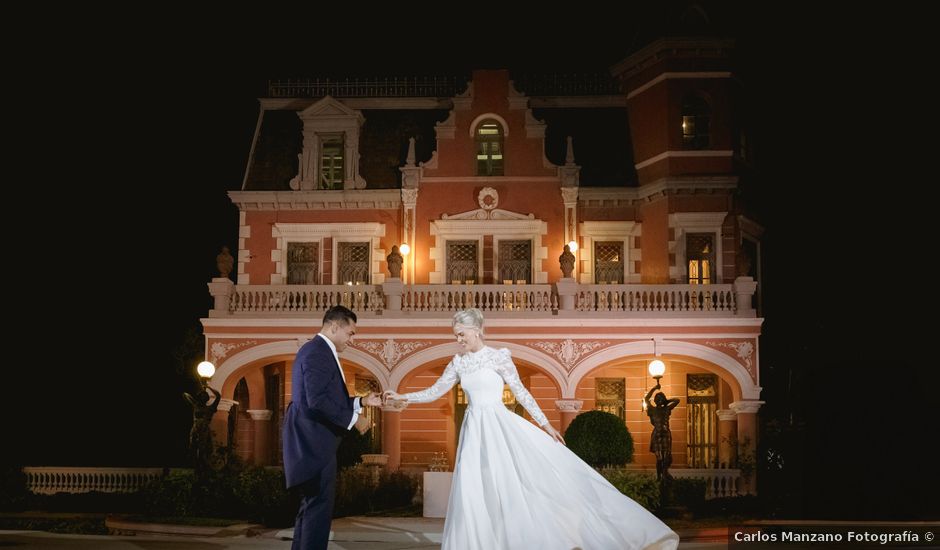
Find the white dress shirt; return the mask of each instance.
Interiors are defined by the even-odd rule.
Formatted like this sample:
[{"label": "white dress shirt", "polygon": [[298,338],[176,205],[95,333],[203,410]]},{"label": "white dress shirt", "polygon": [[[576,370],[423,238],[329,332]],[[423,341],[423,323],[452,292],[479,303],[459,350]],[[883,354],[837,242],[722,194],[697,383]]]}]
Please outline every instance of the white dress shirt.
[{"label": "white dress shirt", "polygon": [[[322,333],[317,334],[324,339],[329,346],[334,356],[338,368],[345,385],[346,381],[345,376],[342,368],[335,345],[331,340]],[[360,397],[356,397],[353,404],[354,412],[350,423],[347,429],[352,429],[356,422],[362,409]]]}]

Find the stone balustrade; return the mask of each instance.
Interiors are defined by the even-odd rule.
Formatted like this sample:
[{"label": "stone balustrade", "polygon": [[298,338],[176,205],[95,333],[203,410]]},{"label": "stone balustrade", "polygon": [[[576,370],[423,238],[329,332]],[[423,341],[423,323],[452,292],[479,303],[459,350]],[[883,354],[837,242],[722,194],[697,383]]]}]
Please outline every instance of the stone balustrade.
[{"label": "stone balustrade", "polygon": [[150,481],[163,475],[163,468],[65,467],[24,467],[23,471],[26,477],[27,488],[35,494],[77,493],[98,492],[108,493],[125,492],[135,492]]}]

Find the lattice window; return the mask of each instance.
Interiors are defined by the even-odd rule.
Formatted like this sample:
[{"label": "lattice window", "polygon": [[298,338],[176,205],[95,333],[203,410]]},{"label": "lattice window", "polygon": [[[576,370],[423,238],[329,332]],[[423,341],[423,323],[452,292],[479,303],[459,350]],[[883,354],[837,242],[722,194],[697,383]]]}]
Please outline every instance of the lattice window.
[{"label": "lattice window", "polygon": [[494,120],[485,120],[478,125],[476,132],[476,176],[503,176],[504,161],[503,156],[503,130],[500,124]]},{"label": "lattice window", "polygon": [[710,284],[714,282],[714,268],[715,264],[713,239],[714,235],[710,233],[691,233],[686,236],[686,247],[688,263],[688,270],[689,284]]},{"label": "lattice window", "polygon": [[[374,423],[374,427],[370,433],[370,444],[372,452],[377,453],[381,452],[382,432],[382,419],[381,408],[377,407],[363,407],[361,414]],[[356,396],[364,397],[371,392],[381,393],[378,381],[373,378],[356,375],[355,380]]]},{"label": "lattice window", "polygon": [[618,416],[621,420],[625,420],[625,378],[597,378],[595,381],[595,409],[610,413]]},{"label": "lattice window", "polygon": [[624,280],[624,267],[623,241],[603,241],[594,243],[594,257],[595,263],[594,267],[595,279],[595,283],[602,284],[623,284]]},{"label": "lattice window", "polygon": [[498,250],[498,281],[511,282],[518,284],[527,284],[531,282],[531,252],[532,246],[530,240],[500,240]]},{"label": "lattice window", "polygon": [[287,284],[293,284],[310,285],[319,284],[319,272],[318,268],[319,252],[318,243],[312,242],[288,242],[287,259]]},{"label": "lattice window", "polygon": [[447,241],[447,281],[454,283],[464,283],[469,281],[475,283],[479,283],[478,262],[478,241],[460,240],[454,241]]},{"label": "lattice window", "polygon": [[368,284],[369,280],[369,248],[370,246],[368,242],[339,242],[338,251],[338,282],[341,284]]},{"label": "lattice window", "polygon": [[687,397],[688,463],[691,468],[718,468],[717,436],[718,430],[716,413],[718,405],[718,379],[716,375],[708,374],[688,374],[687,379]]},{"label": "lattice window", "polygon": [[342,189],[345,177],[344,172],[344,134],[323,134],[319,136],[320,144],[320,188],[325,189]]}]

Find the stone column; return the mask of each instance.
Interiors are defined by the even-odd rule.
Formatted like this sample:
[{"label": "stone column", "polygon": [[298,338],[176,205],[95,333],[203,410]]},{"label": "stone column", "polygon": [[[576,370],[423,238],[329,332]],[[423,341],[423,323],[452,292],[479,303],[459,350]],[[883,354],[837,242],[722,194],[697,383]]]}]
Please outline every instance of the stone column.
[{"label": "stone column", "polygon": [[401,459],[401,411],[405,409],[405,404],[397,405],[390,405],[382,406],[382,446],[383,454],[388,455],[387,467],[390,472],[396,470],[400,467]]},{"label": "stone column", "polygon": [[562,310],[574,311],[575,303],[575,295],[578,289],[578,284],[574,278],[560,278],[556,284],[556,287],[560,302],[558,307]]},{"label": "stone column", "polygon": [[750,472],[741,472],[744,479],[744,486],[738,494],[756,494],[757,489],[755,472],[756,466],[757,424],[756,413],[764,402],[755,400],[733,402],[728,406],[736,413],[737,423],[738,459],[739,465],[750,465]]},{"label": "stone column", "polygon": [[386,297],[387,301],[386,306],[389,311],[401,312],[402,305],[403,284],[401,278],[388,278],[382,285],[382,291]]},{"label": "stone column", "polygon": [[228,426],[230,410],[238,402],[233,400],[222,398],[218,408],[211,419],[210,426],[212,432],[214,444],[224,446],[229,444],[228,439]]},{"label": "stone column", "polygon": [[235,284],[227,277],[223,278],[213,278],[212,282],[208,283],[209,292],[214,299],[214,308],[208,312],[210,317],[215,317],[230,316],[229,310],[232,296],[234,294]]},{"label": "stone column", "polygon": [[253,463],[257,465],[267,465],[270,463],[271,451],[270,447],[271,435],[271,421],[273,414],[272,410],[246,410],[253,422],[254,434]]},{"label": "stone column", "polygon": [[732,445],[736,432],[736,414],[733,410],[725,409],[716,411],[719,423],[718,425],[719,447],[719,464],[728,468],[733,467],[735,460],[735,450]]},{"label": "stone column", "polygon": [[561,399],[555,401],[556,406],[561,414],[561,427],[560,431],[564,434],[571,423],[580,412],[584,401],[575,399]]},{"label": "stone column", "polygon": [[736,277],[733,283],[733,287],[736,297],[736,310],[735,315],[745,317],[754,317],[756,313],[752,306],[752,297],[756,290],[757,284],[751,277],[747,276]]}]

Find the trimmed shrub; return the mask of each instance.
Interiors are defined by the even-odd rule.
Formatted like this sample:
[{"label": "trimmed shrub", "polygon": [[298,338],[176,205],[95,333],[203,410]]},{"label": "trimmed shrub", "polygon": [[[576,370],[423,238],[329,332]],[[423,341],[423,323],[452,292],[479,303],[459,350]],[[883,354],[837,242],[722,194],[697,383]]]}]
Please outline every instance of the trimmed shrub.
[{"label": "trimmed shrub", "polygon": [[633,461],[634,451],[634,443],[631,435],[622,420],[618,417],[609,413],[595,410],[580,414],[571,423],[564,435],[568,448],[583,460],[594,467],[605,466],[621,466]]},{"label": "trimmed shrub", "polygon": [[631,472],[613,468],[599,470],[602,475],[623,494],[634,500],[648,510],[653,511],[660,507],[660,486],[655,477],[645,473]]}]

